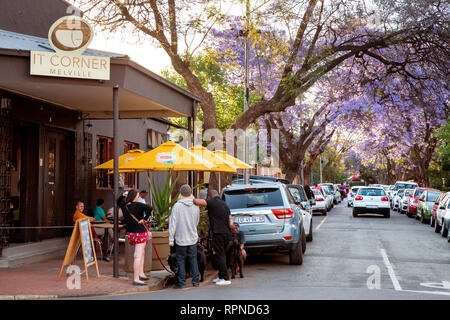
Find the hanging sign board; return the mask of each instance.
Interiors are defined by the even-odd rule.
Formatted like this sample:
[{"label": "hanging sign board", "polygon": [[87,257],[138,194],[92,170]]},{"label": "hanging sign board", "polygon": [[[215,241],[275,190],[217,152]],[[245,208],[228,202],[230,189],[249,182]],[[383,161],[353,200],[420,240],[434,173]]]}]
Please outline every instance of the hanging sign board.
[{"label": "hanging sign board", "polygon": [[51,27],[48,35],[48,39],[55,52],[30,51],[30,74],[35,75],[76,78],[106,80],[110,79],[110,57],[91,56],[83,55],[83,53],[91,42],[93,37],[93,32],[91,26],[79,16],[66,16],[57,20]]},{"label": "hanging sign board", "polygon": [[79,249],[81,244],[84,262],[86,273],[86,277],[88,280],[88,267],[95,265],[97,273],[97,277],[100,277],[99,273],[95,250],[91,229],[91,226],[88,218],[80,219],[76,221],[68,247],[66,253],[58,278],[58,280],[61,278],[64,267],[72,264]]}]

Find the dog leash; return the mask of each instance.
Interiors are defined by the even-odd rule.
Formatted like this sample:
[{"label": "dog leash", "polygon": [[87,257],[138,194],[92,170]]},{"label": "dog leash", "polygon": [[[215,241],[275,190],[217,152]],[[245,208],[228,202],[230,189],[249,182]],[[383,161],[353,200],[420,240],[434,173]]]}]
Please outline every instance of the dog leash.
[{"label": "dog leash", "polygon": [[[160,263],[166,271],[170,272],[168,273],[174,274],[172,271],[167,269],[167,268],[162,261],[159,255],[152,237],[151,238],[152,246],[155,252]],[[143,224],[147,231],[147,235],[151,234],[147,223],[143,218]],[[126,207],[128,212],[132,217],[135,220],[139,223],[139,221],[129,210],[127,204]]]}]

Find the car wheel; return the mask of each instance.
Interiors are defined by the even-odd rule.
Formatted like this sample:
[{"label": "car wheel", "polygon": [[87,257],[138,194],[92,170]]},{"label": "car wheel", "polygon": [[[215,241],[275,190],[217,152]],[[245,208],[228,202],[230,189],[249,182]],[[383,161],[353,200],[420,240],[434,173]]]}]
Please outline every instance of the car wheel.
[{"label": "car wheel", "polygon": [[448,230],[445,225],[445,223],[446,222],[442,221],[441,232],[442,237],[447,237],[448,235]]},{"label": "car wheel", "polygon": [[327,215],[327,211],[329,211],[325,209],[322,211],[322,215],[325,216]]},{"label": "car wheel", "polygon": [[434,227],[434,223],[435,223],[432,215],[430,218],[430,227]]},{"label": "car wheel", "polygon": [[358,214],[356,210],[354,208],[352,213],[353,215],[353,217],[358,217]]},{"label": "car wheel", "polygon": [[350,207],[351,207],[350,203],[347,203],[347,206]]},{"label": "car wheel", "polygon": [[307,241],[310,242],[313,240],[313,235],[312,230],[313,232],[312,223],[313,225],[312,219],[311,219],[309,231],[309,235],[306,238]]},{"label": "car wheel", "polygon": [[306,235],[304,231],[304,229],[302,229],[303,233],[302,231],[301,241],[302,249],[302,254],[304,254],[306,250]]},{"label": "car wheel", "polygon": [[384,215],[385,218],[390,218],[390,210],[387,210]]},{"label": "car wheel", "polygon": [[435,221],[435,229],[434,229],[436,233],[439,233],[441,229],[441,225],[440,227],[437,219]]},{"label": "car wheel", "polygon": [[412,216],[409,212],[408,210],[406,213],[406,214],[408,218],[412,218]]},{"label": "car wheel", "polygon": [[294,265],[302,265],[303,261],[302,250],[301,239],[299,239],[299,240],[291,249],[289,253],[289,264]]}]

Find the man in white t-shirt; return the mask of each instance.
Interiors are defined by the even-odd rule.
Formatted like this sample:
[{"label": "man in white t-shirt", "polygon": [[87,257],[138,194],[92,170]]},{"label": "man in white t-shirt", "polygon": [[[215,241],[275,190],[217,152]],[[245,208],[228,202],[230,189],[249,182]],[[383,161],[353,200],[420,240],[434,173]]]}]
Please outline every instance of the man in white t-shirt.
[{"label": "man in white t-shirt", "polygon": [[142,190],[139,194],[138,202],[140,202],[144,204],[146,204],[146,199],[145,199],[147,195],[147,191],[146,190]]}]

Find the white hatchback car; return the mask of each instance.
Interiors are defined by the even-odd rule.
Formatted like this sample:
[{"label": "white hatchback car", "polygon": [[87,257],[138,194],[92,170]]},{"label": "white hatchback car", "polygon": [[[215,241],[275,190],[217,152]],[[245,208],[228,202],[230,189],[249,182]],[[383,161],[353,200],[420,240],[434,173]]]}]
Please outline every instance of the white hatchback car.
[{"label": "white hatchback car", "polygon": [[381,214],[386,218],[390,218],[390,203],[389,199],[386,194],[385,190],[381,187],[361,187],[355,197],[353,203],[353,217],[356,217],[360,214],[372,213]]},{"label": "white hatchback car", "polygon": [[449,228],[450,224],[450,192],[447,192],[446,194],[441,200],[436,211],[435,233],[436,232],[440,232],[443,237],[447,237],[448,235]]},{"label": "white hatchback car", "polygon": [[325,217],[327,214],[327,205],[326,196],[324,196],[322,192],[318,189],[311,188],[311,189],[314,194],[315,199],[315,203],[313,206],[313,212],[322,212],[322,213]]},{"label": "white hatchback car", "polygon": [[394,193],[394,194],[392,202],[392,209],[395,211],[400,211],[401,204],[400,203],[401,200],[403,196],[405,189],[401,189],[395,192]]}]

